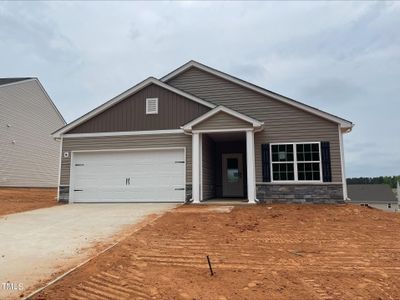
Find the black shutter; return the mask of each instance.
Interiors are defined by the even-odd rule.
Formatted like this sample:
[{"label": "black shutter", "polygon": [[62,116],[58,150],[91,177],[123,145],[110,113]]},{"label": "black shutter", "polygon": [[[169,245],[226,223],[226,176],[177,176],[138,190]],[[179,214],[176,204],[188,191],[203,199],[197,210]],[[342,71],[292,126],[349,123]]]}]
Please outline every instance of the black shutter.
[{"label": "black shutter", "polygon": [[262,161],[262,170],[263,182],[271,182],[270,169],[270,145],[268,144],[263,144],[261,145]]},{"label": "black shutter", "polygon": [[322,174],[323,182],[331,182],[332,180],[331,171],[331,167],[330,148],[330,143],[325,141],[323,141],[321,142],[321,146]]}]

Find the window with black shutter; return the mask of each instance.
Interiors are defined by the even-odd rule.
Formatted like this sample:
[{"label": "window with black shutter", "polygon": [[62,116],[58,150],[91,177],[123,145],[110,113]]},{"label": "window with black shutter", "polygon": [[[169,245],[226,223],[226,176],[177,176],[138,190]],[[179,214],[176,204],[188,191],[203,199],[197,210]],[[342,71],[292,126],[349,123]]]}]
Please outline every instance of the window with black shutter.
[{"label": "window with black shutter", "polygon": [[332,181],[331,168],[330,147],[330,143],[326,141],[322,141],[321,144],[321,154],[322,168],[322,172],[323,182],[330,182]]},{"label": "window with black shutter", "polygon": [[270,164],[270,145],[268,144],[263,144],[261,145],[262,161],[262,172],[263,182],[269,182],[271,181]]},{"label": "window with black shutter", "polygon": [[301,182],[322,182],[321,165],[322,165],[321,156],[321,146],[320,142],[306,143],[302,142],[300,143],[270,144],[271,160],[269,165],[270,165],[272,176],[271,181],[280,182],[284,181]]}]

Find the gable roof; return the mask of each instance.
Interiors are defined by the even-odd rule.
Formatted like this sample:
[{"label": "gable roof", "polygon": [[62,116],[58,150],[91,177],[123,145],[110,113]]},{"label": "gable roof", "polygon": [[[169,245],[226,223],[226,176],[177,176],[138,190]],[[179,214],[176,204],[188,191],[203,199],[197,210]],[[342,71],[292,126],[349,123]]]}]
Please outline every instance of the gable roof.
[{"label": "gable roof", "polygon": [[190,100],[194,101],[210,108],[217,107],[213,104],[169,85],[153,77],[150,77],[136,85],[117,96],[108,101],[82,116],[74,121],[59,129],[52,134],[55,138],[59,137],[66,132],[72,129],[91,118],[111,107],[135,93],[151,84],[154,84],[175,93],[180,95]]},{"label": "gable roof", "polygon": [[351,201],[355,203],[380,203],[384,204],[391,203],[397,203],[397,199],[396,199],[395,195],[389,185],[383,184],[348,184],[348,194]]},{"label": "gable roof", "polygon": [[233,110],[223,106],[218,106],[186,124],[180,128],[188,132],[192,130],[193,126],[197,125],[215,115],[220,112],[223,112],[234,117],[249,123],[253,125],[253,127],[259,130],[262,129],[263,122],[261,122],[245,115]]},{"label": "gable roof", "polygon": [[17,82],[21,81],[30,80],[28,79],[33,79],[33,77],[20,77],[18,78],[0,78],[0,86],[5,85],[6,85]]},{"label": "gable roof", "polygon": [[346,131],[350,131],[354,124],[349,121],[318,109],[300,102],[284,96],[268,90],[248,82],[233,76],[212,68],[192,60],[177,69],[166,75],[159,80],[166,82],[170,80],[189,69],[194,67],[224,79],[261,94],[272,98],[295,107],[318,116],[325,119],[329,120],[340,125],[342,129]]},{"label": "gable roof", "polygon": [[35,82],[36,82],[48,101],[49,101],[53,108],[56,112],[64,124],[66,124],[66,122],[64,118],[46,91],[40,81],[37,77],[20,77],[16,78],[0,78],[0,88],[5,87],[7,87],[16,84],[34,81]]}]

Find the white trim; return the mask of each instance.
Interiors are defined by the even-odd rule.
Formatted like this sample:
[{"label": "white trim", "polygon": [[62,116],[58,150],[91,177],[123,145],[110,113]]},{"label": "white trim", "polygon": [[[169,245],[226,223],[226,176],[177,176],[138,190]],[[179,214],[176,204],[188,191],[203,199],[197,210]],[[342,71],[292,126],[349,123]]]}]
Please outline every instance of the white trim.
[{"label": "white trim", "polygon": [[60,137],[60,135],[74,128],[80,124],[104,111],[114,105],[131,95],[140,90],[151,84],[154,84],[180,95],[188,99],[214,109],[215,105],[201,99],[185,92],[168,85],[164,83],[153,77],[149,77],[149,78],[143,81],[131,88],[96,108],[72,122],[56,131],[52,135],[55,137]]},{"label": "white trim", "polygon": [[346,181],[345,168],[344,152],[343,139],[343,134],[342,134],[340,126],[338,126],[338,130],[340,145],[340,150],[341,168],[342,183],[343,195],[343,199],[345,202],[348,198],[347,185]]},{"label": "white trim", "polygon": [[227,114],[242,120],[249,123],[254,127],[258,127],[257,128],[261,127],[264,123],[247,116],[240,113],[224,106],[218,106],[204,114],[193,120],[181,127],[182,128],[186,131],[191,131],[193,127],[194,126],[202,122],[220,112],[223,112]]},{"label": "white trim", "polygon": [[59,116],[61,120],[62,120],[65,125],[66,123],[66,122],[64,118],[56,106],[41,83],[38,78],[35,78],[35,79],[39,86],[42,91],[52,106],[53,108]]},{"label": "white trim", "polygon": [[162,150],[169,150],[184,149],[187,147],[155,147],[151,148],[132,148],[114,149],[106,149],[88,150],[75,150],[71,151],[71,155],[74,152],[105,152],[132,151],[143,151]]},{"label": "white trim", "polygon": [[136,151],[169,150],[183,150],[184,153],[183,153],[185,161],[184,172],[184,180],[183,184],[184,188],[184,197],[183,202],[186,202],[186,170],[187,166],[186,147],[157,147],[153,148],[135,148],[113,149],[109,149],[87,150],[75,150],[71,151],[70,160],[70,171],[69,190],[69,194],[68,203],[70,204],[74,203],[73,194],[73,184],[74,186],[73,180],[74,176],[73,172],[74,168],[72,168],[73,160],[74,153],[89,152],[119,152]]},{"label": "white trim", "polygon": [[254,129],[252,128],[235,128],[231,129],[211,129],[197,130],[193,130],[190,132],[195,133],[212,133],[229,132],[241,132],[254,131]]},{"label": "white trim", "polygon": [[192,195],[193,203],[200,203],[200,180],[199,176],[200,172],[200,162],[199,147],[200,133],[193,133],[192,138]]},{"label": "white trim", "polygon": [[72,168],[73,163],[73,159],[74,151],[71,151],[70,156],[70,170],[69,187],[68,204],[73,204],[74,202],[73,192],[74,180],[73,181],[74,175],[74,168]]},{"label": "white trim", "polygon": [[229,75],[217,70],[211,68],[197,62],[193,61],[188,62],[174,71],[161,78],[161,81],[165,82],[175,77],[179,74],[183,72],[192,67],[195,67],[199,69],[234,83],[272,98],[300,109],[336,123],[340,124],[341,127],[346,128],[351,128],[355,125],[351,123],[351,122],[335,116],[313,107],[304,104],[283,96],[264,89],[251,84]]},{"label": "white trim", "polygon": [[247,131],[246,134],[246,160],[247,166],[246,164],[247,170],[247,186],[248,202],[251,203],[255,203],[256,197],[256,188],[255,181],[256,183],[255,174],[255,161],[254,140],[254,132]]},{"label": "white trim", "polygon": [[[146,114],[158,114],[158,99],[157,97],[155,98],[146,98]],[[150,111],[149,108],[149,102],[151,101],[155,101],[155,107],[156,105],[155,111]]]},{"label": "white trim", "polygon": [[[294,184],[303,183],[316,183],[318,184],[323,183],[322,172],[321,146],[321,142],[284,142],[280,143],[270,143],[270,166],[271,164],[270,173],[271,183],[282,184],[290,183]],[[297,161],[297,154],[296,145],[299,144],[318,144],[319,150],[319,161]],[[297,163],[319,163],[320,180],[298,180],[298,170]],[[293,150],[294,160],[292,161],[272,162],[272,145],[293,145]],[[282,163],[293,163],[294,167],[294,180],[273,180],[273,166],[274,162],[275,164]]]},{"label": "white trim", "polygon": [[199,160],[200,164],[199,168],[200,174],[200,193],[200,202],[203,201],[203,134],[199,134],[199,154],[200,158]]},{"label": "white trim", "polygon": [[90,133],[86,133],[64,134],[63,137],[65,138],[69,138],[98,137],[119,136],[127,136],[148,135],[169,134],[181,134],[185,132],[181,129],[170,129],[166,130],[156,130],[134,131],[106,132]]}]

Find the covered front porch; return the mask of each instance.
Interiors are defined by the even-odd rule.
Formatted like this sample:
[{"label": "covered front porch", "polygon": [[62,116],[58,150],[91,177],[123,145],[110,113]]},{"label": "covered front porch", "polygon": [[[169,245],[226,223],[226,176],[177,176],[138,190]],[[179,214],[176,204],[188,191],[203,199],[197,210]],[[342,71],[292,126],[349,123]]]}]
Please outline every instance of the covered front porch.
[{"label": "covered front porch", "polygon": [[255,132],[262,130],[262,124],[258,121],[226,108],[220,106],[182,127],[185,132],[192,135],[192,203],[198,203],[209,200],[218,201],[235,200],[240,201],[244,200],[249,203],[256,203],[255,166],[255,155],[254,138]]}]

